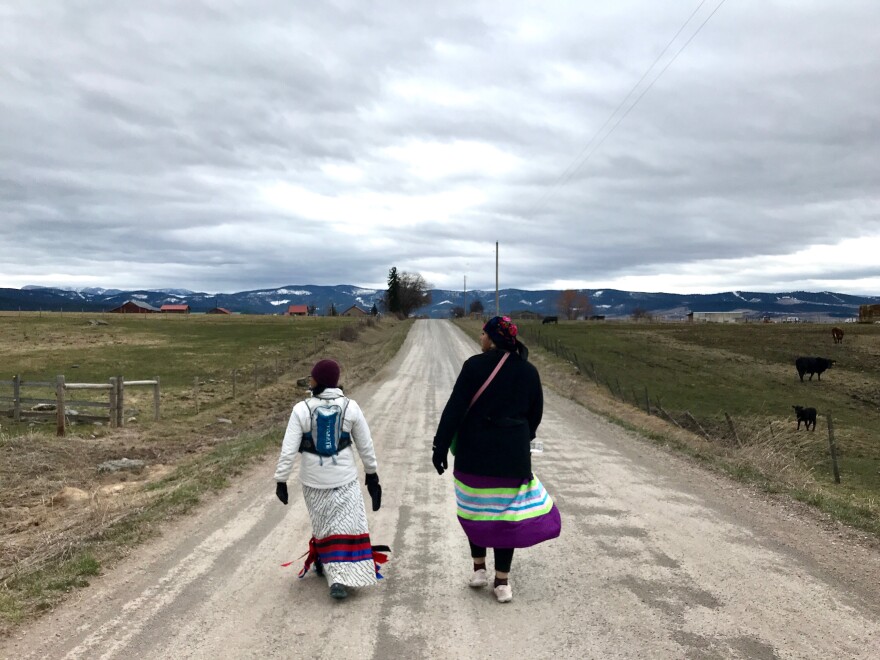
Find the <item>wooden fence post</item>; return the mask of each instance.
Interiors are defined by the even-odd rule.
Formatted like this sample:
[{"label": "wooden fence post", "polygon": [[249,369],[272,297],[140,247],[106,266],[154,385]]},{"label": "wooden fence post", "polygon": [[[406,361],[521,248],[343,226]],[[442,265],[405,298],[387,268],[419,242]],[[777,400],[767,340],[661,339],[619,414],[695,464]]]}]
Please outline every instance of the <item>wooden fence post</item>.
[{"label": "wooden fence post", "polygon": [[725,412],[725,417],[727,421],[729,428],[736,442],[737,446],[741,446],[741,442],[739,438],[735,427],[732,419],[729,414]]},{"label": "wooden fence post", "polygon": [[117,424],[117,394],[118,394],[115,376],[108,379],[111,386],[109,393],[109,402],[110,406],[109,411],[109,423],[111,428],[116,428]]},{"label": "wooden fence post", "polygon": [[124,412],[124,403],[125,399],[124,390],[124,379],[122,375],[117,375],[116,383],[117,391],[117,427],[120,428],[124,427],[125,423]]},{"label": "wooden fence post", "polygon": [[155,382],[153,394],[154,404],[154,421],[160,421],[160,378],[158,375],[154,377]]},{"label": "wooden fence post", "polygon": [[13,420],[17,423],[21,421],[21,378],[19,374],[16,374],[13,379]]},{"label": "wooden fence post", "polygon": [[58,375],[56,378],[56,409],[57,431],[57,436],[61,437],[65,437],[65,379],[63,375]]},{"label": "wooden fence post", "polygon": [[830,452],[835,483],[841,483],[836,453],[836,448],[833,427],[832,415],[828,414],[827,419],[829,438]]}]

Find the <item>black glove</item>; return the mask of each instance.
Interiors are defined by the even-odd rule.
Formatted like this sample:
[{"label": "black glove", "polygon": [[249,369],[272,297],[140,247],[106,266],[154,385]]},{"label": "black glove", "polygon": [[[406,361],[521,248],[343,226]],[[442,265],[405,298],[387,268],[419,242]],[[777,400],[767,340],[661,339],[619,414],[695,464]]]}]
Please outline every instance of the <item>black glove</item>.
[{"label": "black glove", "polygon": [[442,475],[447,468],[448,470],[448,461],[447,456],[448,452],[448,448],[443,448],[435,445],[433,448],[432,462],[439,475]]},{"label": "black glove", "polygon": [[381,506],[382,489],[379,480],[378,474],[374,473],[375,474],[366,474],[365,483],[366,486],[372,501],[372,511],[378,511]]},{"label": "black glove", "polygon": [[281,502],[285,505],[289,504],[288,503],[288,495],[287,484],[284,482],[276,482],[276,495]]}]

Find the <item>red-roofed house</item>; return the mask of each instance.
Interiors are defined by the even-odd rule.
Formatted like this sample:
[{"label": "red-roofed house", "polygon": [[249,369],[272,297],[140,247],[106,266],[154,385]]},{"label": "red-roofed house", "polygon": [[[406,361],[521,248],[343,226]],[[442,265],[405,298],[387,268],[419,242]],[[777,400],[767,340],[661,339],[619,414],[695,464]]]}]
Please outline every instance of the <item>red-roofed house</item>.
[{"label": "red-roofed house", "polygon": [[187,304],[166,304],[161,306],[160,311],[164,313],[179,313],[186,314],[190,313],[190,306]]},{"label": "red-roofed house", "polygon": [[308,316],[308,305],[290,305],[284,315],[293,316]]},{"label": "red-roofed house", "polygon": [[234,313],[229,310],[221,307],[216,307],[205,313],[209,314],[221,314],[230,315]]}]

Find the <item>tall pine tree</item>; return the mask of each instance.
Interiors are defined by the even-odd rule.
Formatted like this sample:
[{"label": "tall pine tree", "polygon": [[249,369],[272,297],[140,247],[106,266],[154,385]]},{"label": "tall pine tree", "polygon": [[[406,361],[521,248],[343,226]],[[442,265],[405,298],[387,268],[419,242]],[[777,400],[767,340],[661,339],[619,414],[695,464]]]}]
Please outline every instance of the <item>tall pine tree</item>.
[{"label": "tall pine tree", "polygon": [[393,313],[400,313],[400,282],[398,273],[396,267],[392,267],[389,272],[388,279],[388,288],[386,294],[385,304],[388,312]]}]

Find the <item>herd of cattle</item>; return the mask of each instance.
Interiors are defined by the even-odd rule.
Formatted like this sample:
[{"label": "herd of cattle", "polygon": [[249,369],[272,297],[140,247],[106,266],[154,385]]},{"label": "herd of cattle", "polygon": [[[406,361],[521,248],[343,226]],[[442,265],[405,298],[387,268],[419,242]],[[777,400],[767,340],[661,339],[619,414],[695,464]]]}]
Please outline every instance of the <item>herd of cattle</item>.
[{"label": "herd of cattle", "polygon": [[[812,380],[813,374],[817,375],[817,380],[821,381],[821,374],[834,365],[835,360],[819,357],[796,357],[795,364],[801,383],[804,379],[804,375],[809,375],[809,380]],[[817,410],[812,407],[793,406],[797,421],[797,431],[803,421],[806,430],[815,430]],[[834,344],[842,344],[844,333],[841,328],[835,327],[831,331]]]}]

